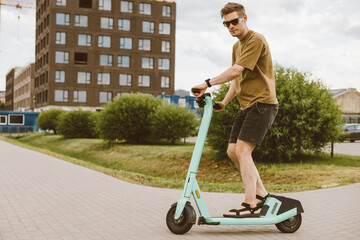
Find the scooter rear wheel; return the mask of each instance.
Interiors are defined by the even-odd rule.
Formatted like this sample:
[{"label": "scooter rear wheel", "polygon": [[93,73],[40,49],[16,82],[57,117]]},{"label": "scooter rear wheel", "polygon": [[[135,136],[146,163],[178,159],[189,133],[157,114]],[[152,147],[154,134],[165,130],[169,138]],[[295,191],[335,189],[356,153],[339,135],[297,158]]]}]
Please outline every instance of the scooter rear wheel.
[{"label": "scooter rear wheel", "polygon": [[297,214],[297,215],[284,221],[277,224],[276,225],[276,226],[281,232],[286,233],[293,233],[297,231],[300,227],[302,221],[301,214]]},{"label": "scooter rear wheel", "polygon": [[187,232],[192,228],[193,224],[194,223],[190,223],[189,210],[191,210],[187,208],[191,207],[192,209],[192,206],[188,205],[186,205],[179,219],[175,220],[177,219],[174,218],[176,209],[176,205],[174,206],[172,206],[169,210],[166,217],[166,222],[168,227],[170,231],[176,234],[183,234]]}]

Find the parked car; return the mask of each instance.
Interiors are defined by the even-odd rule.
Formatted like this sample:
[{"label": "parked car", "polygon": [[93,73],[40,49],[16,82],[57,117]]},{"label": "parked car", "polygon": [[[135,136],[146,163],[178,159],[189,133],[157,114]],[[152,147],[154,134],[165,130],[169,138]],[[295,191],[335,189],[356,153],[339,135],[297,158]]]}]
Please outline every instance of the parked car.
[{"label": "parked car", "polygon": [[344,128],[344,132],[346,135],[346,139],[349,140],[351,141],[349,142],[355,142],[355,140],[360,140],[360,124],[346,124]]}]

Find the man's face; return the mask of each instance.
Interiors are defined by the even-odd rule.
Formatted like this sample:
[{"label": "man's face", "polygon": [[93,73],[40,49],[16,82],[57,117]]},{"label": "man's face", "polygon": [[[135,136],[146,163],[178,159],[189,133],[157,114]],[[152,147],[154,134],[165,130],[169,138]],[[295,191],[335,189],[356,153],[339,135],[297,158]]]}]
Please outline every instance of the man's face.
[{"label": "man's face", "polygon": [[[243,15],[242,18],[239,18],[239,14],[237,12],[233,12],[224,16],[224,22],[228,22],[226,27],[227,27],[230,33],[233,37],[237,37],[241,36],[241,35],[245,29],[246,17],[246,15]],[[231,23],[229,24],[230,21],[235,20],[235,23],[237,18],[237,24],[235,24],[235,25]]]}]

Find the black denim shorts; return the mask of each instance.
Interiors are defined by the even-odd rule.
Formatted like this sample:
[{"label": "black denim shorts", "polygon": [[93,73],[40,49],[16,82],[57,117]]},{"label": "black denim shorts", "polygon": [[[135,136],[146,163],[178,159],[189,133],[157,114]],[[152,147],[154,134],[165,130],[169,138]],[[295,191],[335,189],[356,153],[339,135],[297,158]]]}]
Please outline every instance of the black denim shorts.
[{"label": "black denim shorts", "polygon": [[268,104],[257,102],[255,102],[252,106],[243,110],[238,110],[237,115],[232,128],[230,136],[229,143],[236,143],[238,139],[256,144],[256,145],[260,146],[268,130],[272,124],[277,114],[278,110],[278,104]]}]

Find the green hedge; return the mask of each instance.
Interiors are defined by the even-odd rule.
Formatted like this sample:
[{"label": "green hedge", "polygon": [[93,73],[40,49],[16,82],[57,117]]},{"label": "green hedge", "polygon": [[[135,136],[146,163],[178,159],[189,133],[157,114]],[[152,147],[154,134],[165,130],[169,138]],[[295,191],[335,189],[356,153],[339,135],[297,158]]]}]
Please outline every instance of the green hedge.
[{"label": "green hedge", "polygon": [[173,144],[181,138],[185,138],[196,134],[196,129],[199,124],[197,119],[197,115],[192,111],[178,106],[173,104],[164,104],[156,110],[151,119],[151,125],[152,137],[159,140],[164,139]]},{"label": "green hedge", "polygon": [[104,109],[100,114],[98,123],[98,127],[101,137],[110,141],[121,140],[131,143],[145,143],[151,141],[151,132],[150,128],[151,120],[151,116],[163,102],[159,99],[155,98],[151,95],[137,94],[130,94],[115,98],[112,102],[108,103]]},{"label": "green hedge", "polygon": [[59,109],[51,109],[49,110],[48,110],[41,112],[37,120],[38,127],[43,130],[53,131],[56,135],[57,133],[57,127],[60,115],[66,111]]},{"label": "green hedge", "polygon": [[79,109],[80,110],[75,110],[67,112],[61,114],[57,128],[60,134],[61,134],[66,138],[91,138],[96,137],[96,113]]}]

